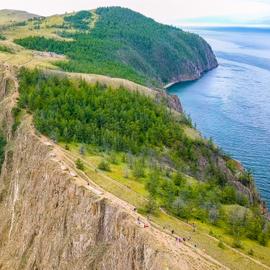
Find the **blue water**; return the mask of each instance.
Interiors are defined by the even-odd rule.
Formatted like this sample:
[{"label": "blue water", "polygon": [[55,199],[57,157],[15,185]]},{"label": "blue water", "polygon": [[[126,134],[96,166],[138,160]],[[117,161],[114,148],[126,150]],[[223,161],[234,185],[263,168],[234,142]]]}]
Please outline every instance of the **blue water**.
[{"label": "blue water", "polygon": [[177,85],[170,89],[170,93],[175,94],[179,96],[186,112],[190,114],[197,127],[205,137],[212,137],[214,141],[233,157],[242,162],[245,166],[253,171],[257,187],[260,192],[262,197],[270,208],[270,29],[224,28],[212,28],[210,29],[189,29],[190,32],[196,32],[206,39],[212,47],[218,59],[219,67],[216,69],[207,73],[203,78],[195,82]]}]

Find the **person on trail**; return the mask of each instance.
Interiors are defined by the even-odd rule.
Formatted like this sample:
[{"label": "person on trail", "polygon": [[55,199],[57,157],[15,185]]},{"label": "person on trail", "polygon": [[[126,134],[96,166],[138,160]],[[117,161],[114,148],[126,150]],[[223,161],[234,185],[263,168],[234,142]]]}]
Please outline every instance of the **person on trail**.
[{"label": "person on trail", "polygon": [[137,210],[136,206],[133,210],[135,213]]},{"label": "person on trail", "polygon": [[174,234],[174,230],[172,230],[171,233]]}]

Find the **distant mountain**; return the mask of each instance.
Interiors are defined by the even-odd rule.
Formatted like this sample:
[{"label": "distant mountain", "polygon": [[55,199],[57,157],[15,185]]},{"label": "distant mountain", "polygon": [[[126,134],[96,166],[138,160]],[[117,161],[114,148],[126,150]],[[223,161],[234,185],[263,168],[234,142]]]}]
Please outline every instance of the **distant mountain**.
[{"label": "distant mountain", "polygon": [[41,17],[40,16],[35,14],[29,13],[25,11],[16,10],[6,9],[2,9],[4,10],[0,10],[0,25],[4,25],[9,24],[20,22],[33,18],[37,17]]},{"label": "distant mountain", "polygon": [[270,17],[256,19],[248,20],[241,19],[237,18],[223,17],[210,16],[208,17],[203,17],[193,18],[181,19],[176,21],[175,24],[180,26],[185,25],[206,26],[204,25],[211,26],[222,26],[239,25],[237,26],[246,25],[270,25]]}]

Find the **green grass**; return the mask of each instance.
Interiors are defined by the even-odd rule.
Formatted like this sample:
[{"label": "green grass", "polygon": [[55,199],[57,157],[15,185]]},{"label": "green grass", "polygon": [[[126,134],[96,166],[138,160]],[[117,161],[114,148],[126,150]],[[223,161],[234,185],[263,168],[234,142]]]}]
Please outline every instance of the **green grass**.
[{"label": "green grass", "polygon": [[12,24],[24,21],[37,16],[38,15],[36,15],[22,11],[13,10],[3,9],[4,10],[0,10],[0,25],[3,25]]},{"label": "green grass", "polygon": [[12,49],[4,45],[1,45],[0,43],[0,52],[8,53],[13,54],[14,52]]}]

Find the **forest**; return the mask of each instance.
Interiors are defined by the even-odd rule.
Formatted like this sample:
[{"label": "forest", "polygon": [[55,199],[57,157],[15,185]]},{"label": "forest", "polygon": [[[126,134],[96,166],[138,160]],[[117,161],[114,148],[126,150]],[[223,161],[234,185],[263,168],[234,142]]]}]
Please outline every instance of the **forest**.
[{"label": "forest", "polygon": [[[101,153],[108,153],[112,158],[116,154],[122,156],[122,160],[132,171],[138,180],[143,182],[149,195],[145,211],[153,214],[157,208],[162,207],[177,217],[187,220],[194,218],[226,229],[228,233],[235,237],[235,246],[241,246],[240,240],[243,236],[259,241],[262,245],[266,245],[270,234],[269,224],[262,214],[256,201],[252,203],[232,186],[227,177],[214,161],[221,154],[209,141],[190,140],[182,130],[189,123],[185,118],[172,114],[169,110],[151,99],[136,92],[131,92],[123,88],[113,89],[99,85],[90,85],[81,80],[72,80],[43,73],[37,70],[31,71],[23,68],[20,73],[20,95],[18,111],[25,110],[33,113],[35,125],[39,132],[46,135],[57,142],[66,143],[79,143],[85,147],[91,146]],[[200,158],[204,158],[208,165],[204,172],[202,180],[197,172],[201,170],[200,163]],[[104,161],[98,166],[102,170],[110,170],[110,163]],[[76,164],[78,168],[83,169],[83,163],[78,160]],[[195,177],[191,183],[185,175]],[[244,173],[239,181],[247,181]],[[233,173],[232,164],[229,167]]]},{"label": "forest", "polygon": [[[61,61],[56,64],[66,71],[73,71],[87,73],[103,74],[108,76],[125,78],[141,84],[160,87],[171,81],[173,77],[182,73],[187,75],[194,72],[191,67],[200,63],[201,66],[206,65],[208,60],[205,51],[210,48],[205,41],[197,35],[185,32],[174,27],[164,25],[131,10],[122,8],[115,7],[113,8],[98,8],[94,13],[98,18],[96,22],[93,21],[93,13],[86,11],[82,11],[70,16],[65,16],[63,25],[58,26],[57,34],[63,37],[72,39],[72,41],[68,41],[52,39],[40,36],[30,37],[14,40],[20,45],[30,49],[54,52],[60,54],[64,54],[69,57],[69,61]],[[92,21],[94,27],[90,26]]]}]

